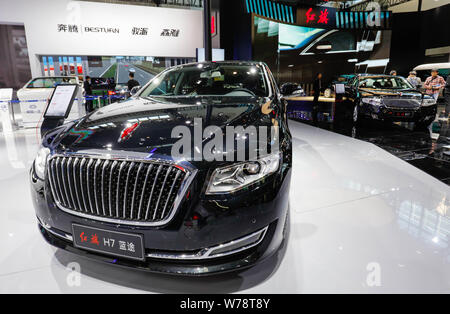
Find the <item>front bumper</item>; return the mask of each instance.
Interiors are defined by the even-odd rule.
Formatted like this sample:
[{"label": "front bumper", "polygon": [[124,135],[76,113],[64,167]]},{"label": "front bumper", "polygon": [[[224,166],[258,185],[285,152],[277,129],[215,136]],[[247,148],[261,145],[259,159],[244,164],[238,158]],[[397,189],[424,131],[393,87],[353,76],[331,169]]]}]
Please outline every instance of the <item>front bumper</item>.
[{"label": "front bumper", "polygon": [[[194,197],[185,201],[179,209],[173,221],[162,227],[144,227],[114,224],[87,219],[67,213],[58,208],[53,199],[48,185],[36,177],[31,169],[31,190],[41,233],[47,242],[56,247],[79,255],[117,265],[150,271],[170,274],[201,275],[219,273],[247,268],[272,255],[281,246],[288,207],[288,194],[290,182],[290,167],[255,191],[247,191],[230,199],[202,199]],[[87,251],[75,247],[72,240],[72,223],[112,231],[143,235],[146,259],[141,262]],[[259,241],[242,250],[236,250],[233,254],[206,258],[199,255],[207,248],[213,248],[253,234],[264,229],[264,235]],[[201,185],[193,181],[190,195],[200,195]],[[248,195],[253,195],[253,200]]]},{"label": "front bumper", "polygon": [[437,105],[435,105],[424,107],[422,106],[418,108],[401,108],[382,106],[378,106],[370,105],[368,109],[366,114],[370,116],[375,119],[384,120],[398,121],[413,122],[420,122],[431,118],[436,116],[437,112]]}]

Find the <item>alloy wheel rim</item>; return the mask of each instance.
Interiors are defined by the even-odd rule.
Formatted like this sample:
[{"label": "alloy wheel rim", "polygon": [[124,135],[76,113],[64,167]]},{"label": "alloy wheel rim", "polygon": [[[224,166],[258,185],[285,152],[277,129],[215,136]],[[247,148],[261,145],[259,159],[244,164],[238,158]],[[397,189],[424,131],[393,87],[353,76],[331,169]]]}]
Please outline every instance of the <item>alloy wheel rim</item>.
[{"label": "alloy wheel rim", "polygon": [[358,107],[357,105],[354,107],[353,120],[355,123],[358,119]]}]

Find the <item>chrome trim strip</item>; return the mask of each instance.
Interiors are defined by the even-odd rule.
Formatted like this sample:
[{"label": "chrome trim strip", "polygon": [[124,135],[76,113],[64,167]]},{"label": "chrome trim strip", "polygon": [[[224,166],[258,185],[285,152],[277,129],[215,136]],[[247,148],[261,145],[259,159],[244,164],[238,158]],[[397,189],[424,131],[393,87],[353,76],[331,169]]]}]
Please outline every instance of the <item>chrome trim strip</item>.
[{"label": "chrome trim strip", "polygon": [[152,188],[149,199],[146,210],[145,220],[149,219],[148,218],[151,201],[153,197],[155,186],[157,184],[155,184],[163,167],[163,165],[160,165],[155,176],[153,183]]},{"label": "chrome trim strip", "polygon": [[[79,194],[78,189],[77,179],[76,166],[79,162],[79,158],[75,158],[75,160],[73,164],[73,172],[72,170],[74,183],[75,192],[77,200],[77,204],[80,210],[83,210],[82,205]],[[81,187],[81,184],[80,185]]]},{"label": "chrome trim strip", "polygon": [[108,215],[106,213],[105,198],[104,193],[105,187],[104,189],[105,174],[105,170],[109,164],[109,160],[106,160],[102,168],[102,174],[101,187],[102,191],[101,189],[102,206],[103,214],[104,216]]},{"label": "chrome trim strip", "polygon": [[54,186],[56,186],[54,182],[55,179],[54,174],[51,173],[53,168],[53,160],[51,163],[50,161],[47,168],[48,172],[48,176],[50,185],[50,189],[52,194],[55,201],[58,201],[59,199],[56,194],[57,194],[56,187]]},{"label": "chrome trim strip", "polygon": [[54,183],[55,188],[55,192],[57,197],[56,199],[62,203],[63,201],[62,195],[60,194],[59,185],[59,181],[56,169],[57,164],[57,160],[52,160],[52,175]]},{"label": "chrome trim strip", "polygon": [[57,158],[54,165],[56,177],[57,177],[57,182],[58,192],[61,198],[60,199],[61,203],[67,204],[66,203],[66,201],[65,201],[62,189],[62,186],[59,174],[59,166],[60,158]]},{"label": "chrome trim strip", "polygon": [[48,232],[55,236],[68,241],[73,242],[73,236],[69,234],[66,234],[66,233],[53,230],[51,227],[45,226],[38,218],[39,222],[39,225],[43,228]]},{"label": "chrome trim strip", "polygon": [[141,219],[141,215],[143,203],[145,196],[145,192],[148,181],[148,178],[150,174],[154,167],[155,166],[151,164],[148,169],[147,172],[144,183],[143,189],[141,195],[138,214],[137,217],[137,219]]},{"label": "chrome trim strip", "polygon": [[82,174],[83,167],[86,162],[86,159],[84,158],[83,157],[80,166],[80,185],[83,202],[84,206],[83,210],[87,213],[88,213],[88,207],[86,201],[85,192],[84,194],[83,176],[83,172]]},{"label": "chrome trim strip", "polygon": [[162,218],[164,217],[167,207],[168,204],[173,191],[175,185],[181,173],[181,171],[177,171],[177,173],[174,179],[170,190],[168,194],[167,201],[166,199],[165,205],[162,212],[161,217]]},{"label": "chrome trim strip", "polygon": [[[263,229],[242,238],[223,244],[215,246],[210,248],[206,248],[201,250],[196,254],[188,253],[178,253],[180,254],[172,253],[152,253],[146,254],[146,257],[151,258],[161,259],[182,260],[201,260],[218,258],[238,253],[259,245],[264,239],[268,229],[268,226]],[[240,242],[244,242],[249,239],[259,235],[258,241],[231,251],[213,255],[214,250],[223,249],[227,247],[235,245]]]},{"label": "chrome trim strip", "polygon": [[72,207],[75,208],[77,207],[73,192],[71,179],[70,172],[70,165],[72,162],[72,158],[69,158],[67,162],[66,169],[67,173],[67,177],[68,187],[70,193],[68,194],[70,195],[72,204],[70,204],[74,206]]},{"label": "chrome trim strip", "polygon": [[126,162],[122,162],[119,168],[119,172],[118,177],[116,191],[116,217],[119,218],[120,218],[119,209],[120,189],[120,180],[123,168],[128,164]]},{"label": "chrome trim strip", "polygon": [[100,212],[98,203],[98,199],[97,182],[97,178],[98,168],[100,165],[102,161],[101,160],[97,160],[94,167],[94,186],[93,186],[95,202],[96,207],[97,215],[100,215]]},{"label": "chrome trim strip", "polygon": [[[118,218],[108,218],[89,214],[89,212],[83,213],[66,208],[61,202],[55,199],[56,205],[63,211],[72,215],[96,221],[108,222],[117,225],[124,225],[148,227],[159,227],[168,224],[178,212],[178,208],[185,197],[190,186],[197,174],[198,170],[186,163],[183,163],[182,166],[185,170],[186,175],[184,180],[181,185],[174,202],[173,209],[168,217],[162,221],[152,222],[129,221]],[[155,158],[156,159],[134,158],[129,156],[123,157],[120,154],[107,156],[109,152],[103,152],[103,155],[89,154],[88,152],[81,154],[79,151],[78,153],[56,154],[50,157],[55,160],[59,157],[77,157],[82,158],[82,163],[88,158],[94,158],[98,159],[120,161],[123,165],[127,161],[141,162],[148,163],[154,167],[155,164],[160,164],[161,169],[163,165],[172,166],[177,163],[167,160]],[[80,177],[82,168],[80,164]],[[85,200],[84,194],[82,199]]]},{"label": "chrome trim strip", "polygon": [[[165,186],[167,182],[167,180],[173,168],[171,167],[169,167],[167,171],[162,185],[161,188],[157,202],[155,207],[153,216],[153,220],[155,220],[157,215],[159,205],[164,189]],[[164,217],[160,217],[161,220]]]},{"label": "chrome trim strip", "polygon": [[134,209],[136,194],[137,188],[139,181],[139,177],[143,167],[144,167],[144,163],[141,163],[139,167],[136,175],[135,184],[134,186],[132,199],[131,210],[130,218],[133,219],[134,217]]},{"label": "chrome trim strip", "polygon": [[89,160],[86,170],[87,168],[87,174],[86,178],[87,184],[87,189],[89,204],[90,210],[93,215],[94,213],[94,209],[92,200],[91,196],[90,177],[90,169],[93,163],[94,163],[94,159],[90,159],[90,162]]},{"label": "chrome trim strip", "polygon": [[67,200],[66,204],[71,207],[73,207],[73,206],[69,197],[69,193],[67,191],[67,186],[64,173],[65,173],[64,168],[65,162],[69,160],[63,158],[60,164],[61,177],[62,181],[62,186],[64,193],[66,201]]},{"label": "chrome trim strip", "polygon": [[126,214],[127,204],[128,194],[128,190],[130,178],[132,171],[134,168],[136,164],[135,162],[132,162],[127,172],[127,174],[125,186],[125,192],[123,208],[123,217],[124,219],[127,217]]},{"label": "chrome trim strip", "polygon": [[113,216],[112,211],[113,206],[112,203],[112,190],[113,174],[116,166],[118,162],[119,161],[114,161],[111,167],[110,175],[109,188],[109,210],[111,218]]}]

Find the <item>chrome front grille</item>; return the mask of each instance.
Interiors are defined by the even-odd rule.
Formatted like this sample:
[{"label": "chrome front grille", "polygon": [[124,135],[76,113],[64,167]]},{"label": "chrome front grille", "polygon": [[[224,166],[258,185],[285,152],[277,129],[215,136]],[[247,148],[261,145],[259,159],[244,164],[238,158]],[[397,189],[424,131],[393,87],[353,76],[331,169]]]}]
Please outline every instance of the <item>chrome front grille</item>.
[{"label": "chrome front grille", "polygon": [[173,216],[183,191],[189,172],[180,167],[167,163],[148,161],[113,160],[90,157],[69,157],[55,156],[48,160],[48,181],[54,198],[60,208],[73,214],[103,221],[135,225],[160,225],[169,221]]},{"label": "chrome front grille", "polygon": [[398,108],[411,109],[415,109],[419,108],[421,104],[420,100],[414,99],[391,98],[390,98],[384,98],[383,101],[386,106],[386,107],[394,109]]}]

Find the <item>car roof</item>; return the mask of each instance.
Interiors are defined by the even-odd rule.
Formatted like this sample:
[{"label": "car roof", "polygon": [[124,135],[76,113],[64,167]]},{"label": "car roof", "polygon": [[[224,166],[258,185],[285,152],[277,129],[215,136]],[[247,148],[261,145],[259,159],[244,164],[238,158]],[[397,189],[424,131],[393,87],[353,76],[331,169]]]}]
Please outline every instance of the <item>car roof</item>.
[{"label": "car roof", "polygon": [[401,76],[395,75],[379,74],[366,74],[362,75],[358,75],[358,77],[365,78],[377,78],[384,77],[388,78],[399,77],[403,78]]},{"label": "car roof", "polygon": [[213,61],[197,62],[189,63],[182,65],[180,65],[181,67],[186,66],[195,66],[200,64],[207,65],[218,65],[216,64],[223,65],[260,65],[264,64],[263,62],[253,61],[235,61],[231,60],[229,61]]},{"label": "car roof", "polygon": [[437,63],[423,64],[418,66],[413,69],[415,71],[419,71],[437,69],[450,69],[450,62],[446,62],[448,63]]},{"label": "car roof", "polygon": [[38,77],[33,77],[32,80],[39,79],[47,79],[64,78],[70,78],[68,79],[77,78],[79,77],[75,76],[40,76]]}]

